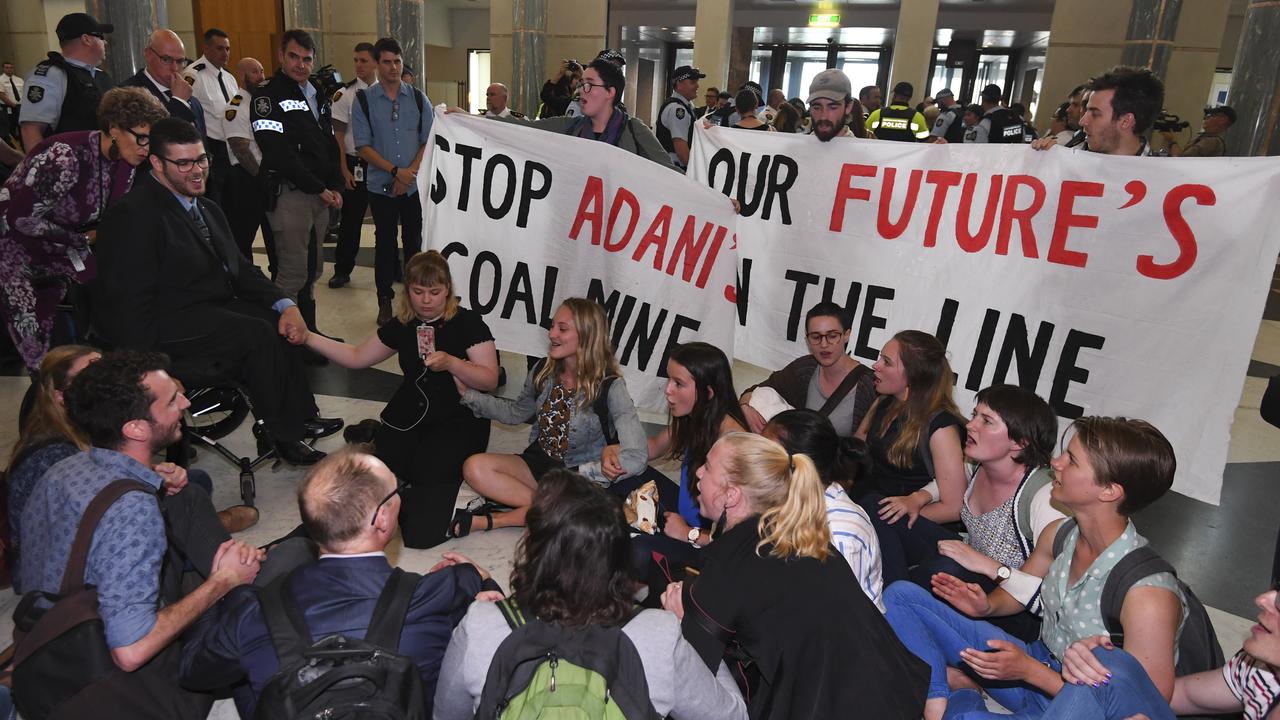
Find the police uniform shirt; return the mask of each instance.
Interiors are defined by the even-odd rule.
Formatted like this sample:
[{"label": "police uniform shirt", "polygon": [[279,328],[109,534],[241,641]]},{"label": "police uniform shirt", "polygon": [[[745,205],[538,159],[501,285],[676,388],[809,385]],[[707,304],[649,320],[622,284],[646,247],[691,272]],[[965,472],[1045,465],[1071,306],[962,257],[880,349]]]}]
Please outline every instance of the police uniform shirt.
[{"label": "police uniform shirt", "polygon": [[[249,106],[252,99],[252,92],[246,89],[238,89],[224,110],[219,124],[224,138],[228,139],[235,138],[247,139],[249,143],[249,151],[260,166],[262,157],[261,151],[254,137],[251,125],[251,114]],[[235,153],[228,146],[228,153],[231,165],[238,166],[240,162]]]},{"label": "police uniform shirt", "polygon": [[19,105],[23,103],[25,82],[21,77],[0,73],[0,92],[6,95],[10,100]]},{"label": "police uniform shirt", "polygon": [[965,143],[986,143],[990,142],[990,132],[992,124],[991,115],[1001,109],[999,105],[985,112],[978,124],[974,126],[973,139],[970,139],[970,134],[966,132]]},{"label": "police uniform shirt", "polygon": [[512,111],[509,107],[505,107],[500,113],[492,113],[486,108],[482,108],[479,112],[480,115],[491,118],[526,120],[526,116],[520,113]]},{"label": "police uniform shirt", "polygon": [[580,100],[577,93],[575,93],[574,97],[567,107],[564,115],[567,117],[576,117],[582,115],[582,109]]},{"label": "police uniform shirt", "polygon": [[[669,131],[672,140],[680,140],[688,142],[691,135],[693,120],[693,108],[685,97],[673,91],[670,98],[677,101],[667,104],[658,121]],[[684,167],[673,149],[669,154],[671,160],[679,167]]]},{"label": "police uniform shirt", "polygon": [[963,143],[970,143],[985,142],[985,139],[981,141],[977,140],[980,124],[975,124],[975,125],[965,127]]},{"label": "police uniform shirt", "polygon": [[[66,93],[67,75],[61,68],[51,64],[39,64],[26,79],[25,98],[21,107],[20,122],[44,123],[53,128],[57,126],[61,117],[61,109]],[[65,58],[67,63],[83,68],[93,76],[99,71],[96,67],[72,58]]]},{"label": "police uniform shirt", "polygon": [[939,114],[929,134],[935,137],[945,138],[952,124],[957,122],[962,123],[961,112],[948,109],[944,109]]},{"label": "police uniform shirt", "polygon": [[194,95],[202,107],[205,118],[206,131],[209,138],[216,140],[225,140],[221,119],[223,112],[230,100],[239,90],[238,83],[233,75],[224,68],[217,68],[203,56],[183,71],[182,75],[192,86]]},{"label": "police uniform shirt", "polygon": [[354,140],[354,134],[351,124],[351,115],[357,91],[369,88],[369,84],[357,77],[343,88],[337,91],[332,98],[331,113],[332,120],[344,123],[346,127],[343,140],[343,150],[346,155],[357,156]]}]

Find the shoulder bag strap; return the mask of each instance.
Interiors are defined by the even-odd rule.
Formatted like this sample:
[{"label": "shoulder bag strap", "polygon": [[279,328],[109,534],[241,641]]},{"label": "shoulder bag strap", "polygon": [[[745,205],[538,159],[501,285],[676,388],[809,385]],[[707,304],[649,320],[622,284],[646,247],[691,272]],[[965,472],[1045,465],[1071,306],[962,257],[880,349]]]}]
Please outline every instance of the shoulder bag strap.
[{"label": "shoulder bag strap", "polygon": [[1073,518],[1067,518],[1059,527],[1054,538],[1052,548],[1052,557],[1056,558],[1061,555],[1065,547],[1067,537],[1070,532],[1077,524]]},{"label": "shoulder bag strap", "polygon": [[372,125],[368,99],[365,89],[360,89],[356,91],[356,99],[358,102],[370,128],[370,132],[372,133]]},{"label": "shoulder bag strap", "polygon": [[860,363],[848,373],[840,384],[818,411],[822,416],[829,416],[863,377],[870,370],[864,365]]},{"label": "shoulder bag strap", "polygon": [[266,626],[277,655],[280,668],[301,658],[307,646],[311,644],[310,631],[301,615],[290,589],[293,572],[289,572],[258,591],[258,599]]},{"label": "shoulder bag strap", "polygon": [[1046,485],[1052,482],[1054,476],[1051,468],[1047,466],[1041,466],[1031,471],[1024,480],[1016,495],[1016,524],[1023,537],[1025,547],[1029,552],[1034,546],[1036,540],[1034,528],[1031,527],[1031,507],[1036,495]]},{"label": "shoulder bag strap", "polygon": [[593,409],[600,422],[606,445],[618,444],[619,440],[611,418],[608,395],[614,381],[617,380],[617,376],[607,376],[602,382],[593,404]]},{"label": "shoulder bag strap", "polygon": [[407,572],[398,567],[393,569],[376,604],[364,640],[380,647],[394,651],[398,650],[403,626],[408,609],[422,576],[416,573]]},{"label": "shoulder bag strap", "polygon": [[135,491],[146,493],[154,498],[156,489],[137,480],[121,479],[113,482],[101,490],[88,505],[79,523],[64,573],[59,593],[63,597],[70,595],[83,586],[85,567],[95,531],[103,515],[124,494]]},{"label": "shoulder bag strap", "polygon": [[1121,611],[1126,594],[1135,584],[1145,578],[1158,573],[1167,572],[1177,575],[1175,569],[1155,552],[1149,545],[1132,550],[1113,567],[1104,584],[1100,604],[1104,623],[1115,647],[1124,647],[1124,632],[1121,620]]},{"label": "shoulder bag strap", "polygon": [[512,630],[526,624],[526,620],[519,608],[514,598],[504,598],[496,603],[496,604],[504,619]]}]

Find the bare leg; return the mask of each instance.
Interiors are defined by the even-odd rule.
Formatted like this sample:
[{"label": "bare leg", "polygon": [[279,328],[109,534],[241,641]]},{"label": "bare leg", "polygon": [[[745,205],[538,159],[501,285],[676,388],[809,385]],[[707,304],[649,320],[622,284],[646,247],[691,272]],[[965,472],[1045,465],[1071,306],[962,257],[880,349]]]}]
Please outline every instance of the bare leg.
[{"label": "bare leg", "polygon": [[532,504],[536,483],[527,465],[519,456],[493,453],[483,453],[469,457],[463,465],[463,476],[466,483],[479,494],[488,499],[513,507],[513,511],[492,514],[493,528],[524,526],[526,510]]}]

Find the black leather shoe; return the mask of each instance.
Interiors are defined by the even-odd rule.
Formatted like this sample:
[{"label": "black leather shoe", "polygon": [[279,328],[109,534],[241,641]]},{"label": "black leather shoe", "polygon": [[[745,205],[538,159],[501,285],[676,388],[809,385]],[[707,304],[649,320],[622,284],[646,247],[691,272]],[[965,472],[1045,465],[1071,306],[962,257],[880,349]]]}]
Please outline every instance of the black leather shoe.
[{"label": "black leather shoe", "polygon": [[313,465],[326,457],[326,453],[313,448],[302,441],[275,442],[276,455],[283,461],[295,466],[306,466]]},{"label": "black leather shoe", "polygon": [[303,422],[304,437],[311,439],[317,439],[327,437],[341,430],[345,424],[343,419],[339,418],[325,418],[318,417]]},{"label": "black leather shoe", "polygon": [[347,275],[341,275],[335,274],[328,282],[328,287],[332,289],[337,289],[346,286],[350,281],[350,277]]}]

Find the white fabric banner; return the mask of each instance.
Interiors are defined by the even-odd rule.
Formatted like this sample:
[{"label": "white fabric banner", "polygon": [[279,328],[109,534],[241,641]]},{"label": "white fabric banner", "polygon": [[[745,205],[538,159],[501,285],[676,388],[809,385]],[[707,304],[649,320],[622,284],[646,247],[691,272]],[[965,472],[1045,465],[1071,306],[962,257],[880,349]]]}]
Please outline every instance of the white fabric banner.
[{"label": "white fabric banner", "polygon": [[957,380],[957,402],[967,414],[976,390],[1001,381],[1032,388],[1051,402],[1063,421],[1082,415],[1117,415],[1148,419],[1170,439],[1179,461],[1175,489],[1200,501],[1218,502],[1232,421],[1280,247],[1280,162],[1273,158],[1181,159],[1109,157],[1058,148],[1040,153],[1019,145],[925,145],[841,138],[825,143],[810,136],[697,127],[690,176],[739,200],[740,324],[736,342],[738,359],[773,369],[804,353],[802,314],[819,300],[832,299],[853,313],[850,352],[869,364],[895,332],[909,328],[935,333],[946,345]]},{"label": "white fabric banner", "polygon": [[432,132],[430,170],[418,173],[424,212],[425,247],[440,250],[447,258],[461,304],[482,314],[501,349],[543,357],[547,351],[547,329],[560,302],[567,297],[584,296],[604,304],[611,321],[612,339],[631,395],[641,409],[664,412],[665,358],[672,345],[699,340],[718,346],[731,356],[734,343],[735,217],[731,203],[722,196],[654,163],[605,144],[465,114],[437,112]]}]

